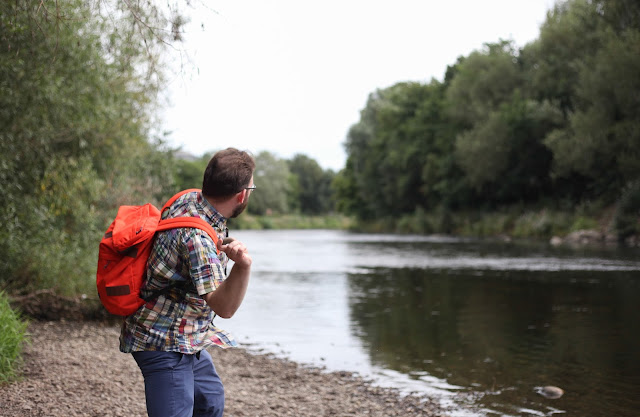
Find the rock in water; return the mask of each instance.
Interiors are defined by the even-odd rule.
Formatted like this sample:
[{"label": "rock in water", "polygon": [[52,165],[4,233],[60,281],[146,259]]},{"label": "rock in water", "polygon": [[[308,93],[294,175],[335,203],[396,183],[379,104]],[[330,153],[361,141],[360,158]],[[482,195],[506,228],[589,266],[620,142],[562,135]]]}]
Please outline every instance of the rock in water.
[{"label": "rock in water", "polygon": [[561,388],[554,386],[545,386],[543,387],[536,387],[535,391],[546,398],[553,399],[557,399],[561,397],[564,393],[564,392]]}]

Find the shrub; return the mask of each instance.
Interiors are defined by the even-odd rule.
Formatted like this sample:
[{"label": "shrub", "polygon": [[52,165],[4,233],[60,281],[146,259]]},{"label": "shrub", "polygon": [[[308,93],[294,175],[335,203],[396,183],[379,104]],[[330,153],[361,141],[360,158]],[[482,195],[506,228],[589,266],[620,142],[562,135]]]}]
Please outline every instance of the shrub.
[{"label": "shrub", "polygon": [[623,192],[618,202],[614,218],[614,228],[619,240],[623,240],[628,237],[635,234],[640,234],[640,180],[628,185]]},{"label": "shrub", "polygon": [[27,322],[22,320],[17,312],[11,309],[8,298],[4,292],[0,291],[0,383],[6,383],[14,380],[17,376],[17,370],[21,362],[21,354],[23,345],[25,341],[25,334],[27,326]]}]

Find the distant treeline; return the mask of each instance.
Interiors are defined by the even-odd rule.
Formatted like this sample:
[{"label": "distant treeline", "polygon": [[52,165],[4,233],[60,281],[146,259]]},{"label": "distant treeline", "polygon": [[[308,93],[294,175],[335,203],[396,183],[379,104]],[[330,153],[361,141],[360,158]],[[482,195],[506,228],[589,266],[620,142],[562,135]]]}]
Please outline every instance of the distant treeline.
[{"label": "distant treeline", "polygon": [[[254,182],[258,189],[251,194],[251,199],[247,209],[248,213],[255,215],[278,215],[296,213],[312,216],[326,214],[334,211],[334,198],[331,186],[336,174],[331,170],[324,170],[315,159],[302,154],[297,154],[290,159],[282,159],[267,151],[263,151],[254,156],[256,161],[256,171],[254,175]],[[193,159],[178,159],[175,164],[176,169],[175,173],[176,189],[197,188],[201,187],[203,173],[214,151],[203,154],[200,158]]]},{"label": "distant treeline", "polygon": [[571,0],[557,3],[549,12],[537,39],[521,48],[508,41],[488,44],[482,49],[461,57],[447,68],[443,82],[434,80],[429,83],[406,82],[373,92],[361,114],[360,121],[351,127],[346,143],[348,157],[345,169],[339,173],[334,183],[338,208],[365,221],[435,211],[452,213],[471,210],[491,211],[513,205],[569,210],[581,205],[619,205],[617,229],[621,235],[637,232],[640,215],[640,3],[636,0]]}]

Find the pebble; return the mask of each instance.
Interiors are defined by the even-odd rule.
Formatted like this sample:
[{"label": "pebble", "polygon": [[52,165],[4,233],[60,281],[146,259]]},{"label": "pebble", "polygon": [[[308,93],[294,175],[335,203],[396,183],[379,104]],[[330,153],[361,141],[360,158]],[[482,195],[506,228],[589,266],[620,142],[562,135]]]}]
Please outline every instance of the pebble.
[{"label": "pebble", "polygon": [[548,399],[556,399],[560,398],[564,394],[564,390],[558,387],[554,386],[545,386],[543,387],[538,387],[536,388],[536,392]]}]

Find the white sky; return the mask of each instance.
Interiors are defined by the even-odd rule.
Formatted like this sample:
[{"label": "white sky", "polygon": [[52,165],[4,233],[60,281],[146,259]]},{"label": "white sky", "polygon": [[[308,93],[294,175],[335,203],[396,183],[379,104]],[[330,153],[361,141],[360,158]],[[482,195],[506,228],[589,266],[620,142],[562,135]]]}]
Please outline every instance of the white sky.
[{"label": "white sky", "polygon": [[189,59],[183,63],[183,72],[170,83],[171,104],[164,117],[164,128],[171,131],[169,143],[195,155],[231,146],[257,153],[267,150],[282,158],[290,158],[297,153],[302,153],[316,160],[324,169],[343,169],[346,158],[343,146],[349,127],[356,123],[370,93],[403,81],[429,82],[434,77],[442,82],[447,66],[487,43],[510,38],[520,47],[538,37],[539,29],[554,0],[327,0],[323,1],[285,0],[203,0],[206,6],[198,6],[186,31],[184,48]]}]

